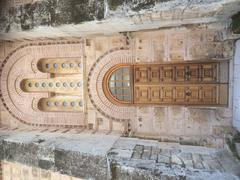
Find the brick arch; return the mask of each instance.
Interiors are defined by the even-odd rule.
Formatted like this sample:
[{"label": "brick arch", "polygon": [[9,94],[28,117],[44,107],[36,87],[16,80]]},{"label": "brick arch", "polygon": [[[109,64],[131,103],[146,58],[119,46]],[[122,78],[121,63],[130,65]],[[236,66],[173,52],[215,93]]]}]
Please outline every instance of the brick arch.
[{"label": "brick arch", "polygon": [[109,51],[105,53],[105,54],[98,58],[94,65],[91,68],[88,77],[88,91],[90,99],[95,108],[103,115],[108,118],[111,118],[112,120],[121,121],[128,121],[134,118],[136,109],[134,108],[136,107],[123,106],[119,106],[115,104],[112,103],[105,95],[103,90],[104,76],[110,68],[111,68],[118,64],[130,64],[134,63],[134,61],[132,53],[129,49],[123,48],[117,48]]},{"label": "brick arch", "polygon": [[22,123],[27,125],[38,126],[45,126],[49,127],[53,126],[62,127],[80,127],[85,126],[84,121],[84,112],[73,113],[59,112],[61,113],[46,112],[36,111],[32,106],[33,101],[42,97],[46,97],[48,93],[32,93],[18,92],[21,91],[20,85],[21,79],[18,78],[22,75],[22,79],[27,78],[46,78],[49,76],[47,74],[37,71],[35,66],[39,59],[43,58],[72,57],[82,58],[83,54],[82,41],[78,40],[76,41],[42,41],[34,43],[28,43],[17,48],[8,55],[4,60],[2,65],[0,79],[1,77],[1,87],[0,94],[3,104],[7,110],[11,115]]}]

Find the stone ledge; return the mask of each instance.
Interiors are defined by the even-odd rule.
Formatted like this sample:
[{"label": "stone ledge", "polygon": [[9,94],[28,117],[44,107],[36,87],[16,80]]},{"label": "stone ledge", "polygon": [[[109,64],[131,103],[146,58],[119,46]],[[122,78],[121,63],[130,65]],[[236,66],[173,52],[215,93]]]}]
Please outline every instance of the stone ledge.
[{"label": "stone ledge", "polygon": [[87,179],[157,179],[162,178],[175,179],[186,178],[191,179],[221,176],[227,178],[238,179],[236,175],[240,176],[239,172],[240,164],[226,149],[219,150],[211,148],[196,146],[191,146],[181,145],[177,143],[162,143],[152,140],[145,140],[134,138],[127,138],[114,135],[90,134],[72,134],[50,133],[23,132],[0,130],[0,158],[9,161],[16,162],[48,170],[55,171],[72,176]]}]

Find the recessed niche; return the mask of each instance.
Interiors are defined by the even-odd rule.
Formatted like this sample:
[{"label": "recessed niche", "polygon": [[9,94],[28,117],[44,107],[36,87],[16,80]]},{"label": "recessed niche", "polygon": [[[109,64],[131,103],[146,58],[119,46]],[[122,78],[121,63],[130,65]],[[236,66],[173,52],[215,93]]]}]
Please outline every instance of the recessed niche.
[{"label": "recessed niche", "polygon": [[43,98],[39,100],[38,105],[38,109],[41,111],[49,112],[54,111],[65,111],[69,112],[76,111],[83,111],[82,105],[82,101],[81,98],[73,96],[55,96],[53,97],[47,98]]},{"label": "recessed niche", "polygon": [[80,58],[59,58],[57,59],[42,59],[38,61],[37,66],[38,70],[44,73],[57,74],[81,74],[82,72],[82,68],[81,70],[82,65],[81,65],[82,63]]},{"label": "recessed niche", "polygon": [[73,77],[75,78],[63,77],[57,77],[59,78],[43,79],[25,79],[21,81],[20,86],[21,90],[25,92],[44,92],[53,93],[68,94],[81,95],[82,93],[82,86],[80,81],[79,83],[79,78]]}]

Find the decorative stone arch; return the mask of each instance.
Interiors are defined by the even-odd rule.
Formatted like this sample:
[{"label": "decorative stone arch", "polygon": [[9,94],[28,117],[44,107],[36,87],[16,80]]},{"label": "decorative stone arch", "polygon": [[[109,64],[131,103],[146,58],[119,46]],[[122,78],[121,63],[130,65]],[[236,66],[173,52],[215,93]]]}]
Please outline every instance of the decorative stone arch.
[{"label": "decorative stone arch", "polygon": [[130,64],[134,63],[133,55],[131,51],[132,50],[130,50],[126,48],[117,48],[111,50],[107,52],[102,56],[100,56],[90,70],[88,77],[88,91],[91,102],[98,111],[104,116],[113,120],[120,121],[129,121],[132,119],[134,119],[136,108],[134,107],[123,106],[119,106],[113,103],[105,96],[103,82],[104,84],[104,77],[105,75],[108,71],[110,69],[118,64]]},{"label": "decorative stone arch", "polygon": [[[61,112],[57,113],[51,112],[42,112],[35,107],[39,99],[47,96],[47,93],[31,94],[22,91],[20,87],[21,81],[26,78],[47,78],[48,74],[40,72],[37,68],[36,65],[38,61],[43,58],[54,58],[58,57],[67,58],[71,57],[76,58],[83,58],[83,51],[82,44],[83,44],[81,40],[74,41],[42,41],[34,43],[29,43],[22,45],[11,52],[4,60],[2,65],[1,74],[1,87],[0,94],[3,104],[7,110],[11,115],[22,123],[33,126],[48,127],[62,127],[73,128],[85,126],[84,121],[84,112],[73,113]],[[20,64],[24,64],[24,66]]]}]

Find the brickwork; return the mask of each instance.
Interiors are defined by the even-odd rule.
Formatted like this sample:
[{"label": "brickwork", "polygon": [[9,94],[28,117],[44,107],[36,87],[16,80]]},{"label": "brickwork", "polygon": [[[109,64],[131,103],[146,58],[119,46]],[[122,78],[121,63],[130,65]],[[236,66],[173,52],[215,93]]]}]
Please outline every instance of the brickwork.
[{"label": "brickwork", "polygon": [[130,107],[118,106],[110,102],[106,97],[103,91],[103,87],[102,85],[104,76],[108,70],[112,67],[117,64],[131,63],[133,62],[132,55],[130,51],[126,49],[116,49],[108,52],[99,58],[96,62],[92,67],[89,74],[88,81],[88,90],[91,101],[98,111],[104,115],[105,116],[114,120],[128,120],[128,121],[134,117],[134,107]]},{"label": "brickwork", "polygon": [[[95,132],[102,131],[109,133],[115,130],[122,133],[127,131],[131,132],[134,136],[159,138],[163,141],[171,141],[212,146],[218,144],[221,148],[224,143],[224,134],[231,131],[232,123],[232,65],[231,67],[234,46],[231,40],[227,40],[226,31],[212,28],[193,28],[180,27],[160,30],[143,32],[138,32],[109,36],[100,36],[83,39],[73,38],[70,40],[48,40],[23,42],[5,42],[0,47],[5,52],[0,55],[3,62],[1,81],[1,90],[3,103],[1,109],[2,124],[12,128],[30,126],[38,126],[35,128],[65,128],[69,129],[74,128],[87,127]],[[207,60],[211,61],[220,60],[230,60],[230,72],[229,107],[204,107],[206,108],[177,106],[178,107],[162,106],[118,106],[110,102],[103,92],[103,78],[106,72],[112,67],[120,63],[135,63],[181,62],[190,60]],[[47,74],[39,71],[36,65],[42,57],[55,58],[72,58],[81,57],[84,71],[82,76],[83,80],[83,92],[84,96],[83,103],[84,113],[54,113],[50,112],[46,113],[39,111],[37,107],[39,99],[48,97],[48,93],[27,93],[22,90],[19,85],[22,79],[29,78],[49,78]],[[22,69],[17,68],[21,66],[25,69],[24,74]]]},{"label": "brickwork", "polygon": [[[10,113],[14,117],[23,123],[28,125],[35,126],[45,126],[52,127],[50,126],[69,127],[80,127],[84,126],[84,113],[72,113],[71,115],[68,113],[61,113],[57,114],[51,113],[44,113],[36,109],[32,108],[32,103],[37,102],[39,98],[46,97],[46,94],[28,94],[23,92],[20,88],[20,82],[25,78],[47,78],[47,74],[44,74],[37,70],[36,64],[38,60],[45,57],[49,58],[60,57],[82,57],[81,45],[81,41],[67,42],[68,41],[53,42],[50,41],[46,42],[30,43],[19,47],[13,51],[7,56],[3,62],[3,69],[1,75],[1,96],[3,104]],[[24,65],[24,69],[18,67]],[[66,51],[62,51],[63,48]],[[28,109],[26,112],[26,107]]]}]

